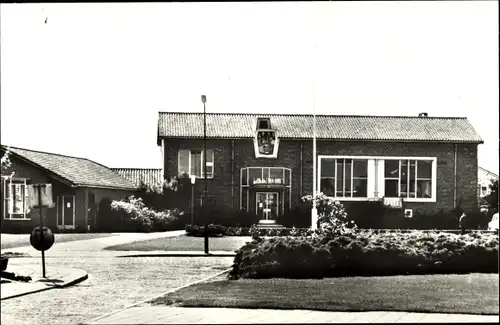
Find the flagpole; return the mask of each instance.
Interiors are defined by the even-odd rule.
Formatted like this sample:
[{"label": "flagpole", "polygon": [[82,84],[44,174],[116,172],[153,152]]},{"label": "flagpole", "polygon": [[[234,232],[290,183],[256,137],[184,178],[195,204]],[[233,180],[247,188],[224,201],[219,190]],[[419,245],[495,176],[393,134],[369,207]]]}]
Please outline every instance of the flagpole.
[{"label": "flagpole", "polygon": [[316,42],[314,42],[313,61],[312,81],[313,103],[313,189],[312,193],[313,197],[312,201],[311,218],[311,229],[316,231],[317,227],[317,223],[318,217],[316,203],[317,202],[316,198],[317,192],[316,194],[317,186],[317,166],[316,159],[317,155],[316,140],[316,119],[315,96],[315,88],[316,78],[315,73],[314,58],[316,51]]}]

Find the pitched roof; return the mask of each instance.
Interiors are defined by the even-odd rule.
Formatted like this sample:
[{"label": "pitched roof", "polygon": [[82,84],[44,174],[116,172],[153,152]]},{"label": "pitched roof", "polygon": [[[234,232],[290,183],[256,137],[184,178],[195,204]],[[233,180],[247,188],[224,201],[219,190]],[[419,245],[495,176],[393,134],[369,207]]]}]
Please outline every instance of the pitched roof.
[{"label": "pitched roof", "polygon": [[[465,117],[424,117],[402,116],[374,116],[316,115],[317,139],[354,140],[416,141],[479,143],[484,142]],[[207,138],[252,138],[255,134],[256,117],[269,117],[272,128],[276,128],[279,138],[300,139],[312,139],[313,115],[283,114],[248,114],[226,113],[207,113]],[[159,112],[158,129],[158,138],[203,138],[203,113]]]},{"label": "pitched roof", "polygon": [[496,174],[479,166],[478,165],[478,170],[483,173],[487,175],[496,179],[500,178],[498,177],[500,176]]},{"label": "pitched roof", "polygon": [[132,182],[137,186],[140,186],[141,181],[148,185],[152,186],[154,185],[158,185],[162,183],[162,169],[148,168],[111,168],[116,173]]},{"label": "pitched roof", "polygon": [[52,173],[73,185],[77,187],[93,187],[100,188],[123,189],[129,190],[135,189],[135,185],[128,180],[118,175],[109,168],[105,166],[85,158],[81,158],[32,150],[2,145],[2,149],[6,151],[8,147],[13,156],[17,156],[34,164]]}]

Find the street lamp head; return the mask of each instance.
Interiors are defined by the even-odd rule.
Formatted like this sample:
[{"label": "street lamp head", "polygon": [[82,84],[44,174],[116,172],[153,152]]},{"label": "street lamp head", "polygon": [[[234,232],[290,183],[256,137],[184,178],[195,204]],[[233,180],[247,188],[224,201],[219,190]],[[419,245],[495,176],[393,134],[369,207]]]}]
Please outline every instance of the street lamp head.
[{"label": "street lamp head", "polygon": [[206,95],[201,95],[201,100],[203,104],[205,104],[207,100],[206,97]]},{"label": "street lamp head", "polygon": [[196,180],[196,176],[194,175],[192,175],[190,176],[191,184],[194,185]]}]

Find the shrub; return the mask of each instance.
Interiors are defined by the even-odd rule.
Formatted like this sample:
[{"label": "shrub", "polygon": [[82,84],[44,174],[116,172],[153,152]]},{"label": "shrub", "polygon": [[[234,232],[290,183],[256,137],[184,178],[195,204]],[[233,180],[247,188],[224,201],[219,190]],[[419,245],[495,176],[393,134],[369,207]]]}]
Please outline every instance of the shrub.
[{"label": "shrub", "polygon": [[132,196],[127,199],[119,201],[102,200],[99,209],[98,228],[100,231],[121,232],[139,232],[162,231],[178,229],[180,221],[183,220],[183,213],[176,209],[160,211],[160,212],[147,208],[141,198],[136,198]]},{"label": "shrub", "polygon": [[[227,229],[226,227],[219,225],[209,224],[207,227],[207,233],[208,237],[221,237],[226,233]],[[190,225],[186,225],[185,228],[187,236],[202,237],[206,236],[205,235],[205,226]]]},{"label": "shrub", "polygon": [[[356,225],[353,220],[349,220],[343,205],[338,201],[336,201],[320,192],[316,197],[316,205],[318,213],[318,228],[320,232],[340,234],[345,232],[349,229],[355,229]],[[312,204],[312,195],[302,197],[303,202]]]},{"label": "shrub", "polygon": [[476,232],[463,235],[432,231],[391,232],[383,231],[357,230],[341,234],[324,233],[313,237],[279,237],[267,239],[258,237],[238,250],[229,277],[233,279],[241,278],[298,277],[352,276],[359,275],[365,276],[407,274],[482,272],[498,273],[498,234]]},{"label": "shrub", "polygon": [[203,206],[199,206],[195,208],[194,219],[193,223],[197,225],[214,224],[222,225],[226,227],[249,227],[259,222],[259,217],[254,213],[234,209],[224,206],[209,203]]}]

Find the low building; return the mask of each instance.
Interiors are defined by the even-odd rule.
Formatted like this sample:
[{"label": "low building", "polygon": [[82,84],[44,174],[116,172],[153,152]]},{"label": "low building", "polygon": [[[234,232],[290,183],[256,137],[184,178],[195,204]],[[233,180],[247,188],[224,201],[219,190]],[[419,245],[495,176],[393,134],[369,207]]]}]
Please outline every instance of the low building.
[{"label": "low building", "polygon": [[43,223],[54,231],[72,230],[84,232],[93,227],[96,223],[98,205],[103,198],[120,199],[132,194],[136,187],[132,182],[118,175],[107,167],[87,159],[1,145],[1,152],[2,156],[9,147],[11,165],[2,176],[1,192],[2,206],[1,231],[22,233],[29,232],[40,223],[40,210],[36,208],[29,210],[27,204],[27,187],[31,184],[51,184],[54,207],[44,209],[43,213],[44,219]]},{"label": "low building", "polygon": [[[344,203],[353,204],[361,201],[382,200],[388,205],[399,207],[404,202],[405,209],[426,213],[436,213],[441,210],[450,210],[458,206],[465,209],[477,209],[477,148],[483,141],[466,118],[450,117],[430,117],[423,113],[414,117],[317,115],[317,190]],[[304,195],[312,194],[313,182],[313,115],[208,113],[206,117],[207,133],[206,164],[208,198],[217,205],[254,212],[259,215],[264,223],[271,223],[279,216],[298,205]],[[204,187],[204,113],[159,112],[157,144],[162,150],[164,179],[182,175],[196,176],[195,191],[198,198],[202,195]]]},{"label": "low building", "polygon": [[481,167],[478,167],[478,197],[479,199],[483,198],[491,193],[491,190],[489,186],[490,186],[492,182],[496,180],[497,181],[499,180],[499,176],[496,174]]},{"label": "low building", "polygon": [[163,182],[162,169],[152,168],[111,168],[114,172],[127,179],[133,183],[138,187],[142,184],[150,187],[161,186]]}]

